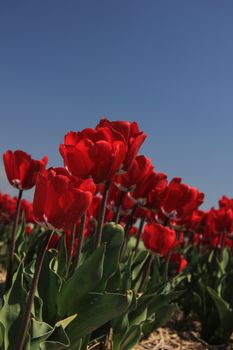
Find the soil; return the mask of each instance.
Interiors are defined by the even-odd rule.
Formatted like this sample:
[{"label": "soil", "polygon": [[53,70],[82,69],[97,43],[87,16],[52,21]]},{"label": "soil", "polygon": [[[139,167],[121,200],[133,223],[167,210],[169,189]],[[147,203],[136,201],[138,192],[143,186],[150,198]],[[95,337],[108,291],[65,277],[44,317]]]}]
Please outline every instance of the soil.
[{"label": "soil", "polygon": [[233,350],[233,335],[228,344],[219,346],[209,345],[200,338],[200,323],[191,318],[184,320],[180,315],[175,319],[171,321],[164,327],[158,329],[150,335],[148,339],[143,340],[136,346],[135,346],[134,350]]}]

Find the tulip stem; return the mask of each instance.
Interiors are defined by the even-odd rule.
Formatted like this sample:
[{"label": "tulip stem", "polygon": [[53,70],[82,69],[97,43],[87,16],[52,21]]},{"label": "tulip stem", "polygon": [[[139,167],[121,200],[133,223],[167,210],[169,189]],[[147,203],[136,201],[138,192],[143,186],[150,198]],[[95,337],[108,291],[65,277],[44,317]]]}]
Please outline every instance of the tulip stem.
[{"label": "tulip stem", "polygon": [[72,230],[70,240],[68,252],[68,258],[66,274],[66,278],[68,278],[69,277],[69,273],[72,260],[73,244],[74,246],[75,236],[76,228],[76,224],[74,224]]},{"label": "tulip stem", "polygon": [[5,285],[5,291],[6,291],[10,288],[12,281],[13,269],[14,261],[14,257],[16,241],[16,234],[18,227],[19,218],[20,208],[21,199],[22,199],[23,190],[20,189],[18,193],[17,203],[15,212],[13,225],[11,238],[10,245],[10,250],[8,260],[7,273]]},{"label": "tulip stem", "polygon": [[81,253],[83,245],[83,235],[85,226],[86,218],[86,214],[84,214],[81,219],[81,222],[79,227],[78,238],[77,249],[76,254],[74,258],[73,265],[71,271],[71,276],[74,273],[79,264]]},{"label": "tulip stem", "polygon": [[129,217],[125,226],[125,238],[121,248],[120,256],[120,260],[124,259],[124,257],[127,251],[127,247],[129,239],[129,231],[131,227],[133,222],[133,218],[136,210],[138,206],[137,202],[132,209],[131,213]]},{"label": "tulip stem", "polygon": [[96,248],[98,248],[100,246],[102,238],[102,234],[104,222],[105,216],[107,199],[110,185],[110,181],[107,181],[105,184],[101,205],[98,222],[97,226],[96,237]]},{"label": "tulip stem", "polygon": [[26,306],[25,313],[24,313],[21,325],[17,342],[17,345],[15,349],[19,350],[23,350],[25,340],[29,325],[31,314],[32,307],[34,300],[34,298],[38,283],[42,266],[47,248],[51,237],[51,235],[47,233],[43,244],[39,253],[38,254],[36,261],[35,270],[33,278],[31,287],[29,293]]},{"label": "tulip stem", "polygon": [[143,290],[145,286],[145,285],[150,273],[152,264],[154,257],[154,255],[152,254],[150,254],[147,259],[145,264],[145,268],[143,269],[143,273],[142,278],[138,291],[138,293],[141,293]]},{"label": "tulip stem", "polygon": [[122,191],[121,192],[118,204],[117,203],[117,208],[113,222],[114,221],[116,223],[118,223],[120,218],[120,216],[121,206],[125,196],[126,192]]},{"label": "tulip stem", "polygon": [[134,257],[137,253],[138,249],[140,241],[140,240],[142,233],[144,225],[145,220],[145,216],[141,218],[140,223],[137,234],[136,240],[136,244],[134,250]]},{"label": "tulip stem", "polygon": [[165,258],[164,273],[164,280],[167,281],[168,279],[168,275],[169,265],[172,253],[172,251],[170,251]]},{"label": "tulip stem", "polygon": [[138,206],[137,202],[132,209],[131,213],[129,217],[125,226],[125,236],[128,240],[129,235],[129,231],[131,227],[133,222],[133,218],[135,213]]}]

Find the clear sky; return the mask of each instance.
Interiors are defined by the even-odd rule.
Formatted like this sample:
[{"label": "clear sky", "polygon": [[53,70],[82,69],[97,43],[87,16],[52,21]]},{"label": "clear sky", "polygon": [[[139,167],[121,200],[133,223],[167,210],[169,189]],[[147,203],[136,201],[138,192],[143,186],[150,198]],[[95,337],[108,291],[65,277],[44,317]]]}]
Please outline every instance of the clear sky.
[{"label": "clear sky", "polygon": [[[61,164],[58,148],[66,131],[94,127],[101,116],[106,116],[113,120],[120,119],[136,120],[148,136],[142,151],[152,159],[157,170],[166,172],[169,177],[181,176],[184,182],[197,187],[206,194],[205,208],[216,204],[218,199],[223,193],[233,196],[233,0],[107,0],[2,0],[0,4],[0,148],[1,155],[6,149],[23,149],[37,158],[47,154],[53,167]],[[6,181],[3,169],[1,169],[0,189],[13,193]]]}]

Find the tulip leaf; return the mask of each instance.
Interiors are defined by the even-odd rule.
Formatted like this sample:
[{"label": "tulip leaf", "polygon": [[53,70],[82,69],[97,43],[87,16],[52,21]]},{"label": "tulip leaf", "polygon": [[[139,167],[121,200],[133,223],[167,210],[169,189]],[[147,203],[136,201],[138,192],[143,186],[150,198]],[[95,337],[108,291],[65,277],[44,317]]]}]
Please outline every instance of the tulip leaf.
[{"label": "tulip leaf", "polygon": [[144,250],[145,251],[139,251],[134,259],[132,266],[132,279],[134,280],[138,278],[138,274],[142,273],[141,272],[141,270],[145,262],[148,257],[149,253],[148,252]]},{"label": "tulip leaf", "polygon": [[132,300],[132,294],[131,292],[125,295],[121,294],[103,293],[104,294],[96,293],[89,293],[82,305],[79,306],[78,313],[78,317],[74,319],[74,321],[70,323],[66,329],[66,331],[71,341],[72,349],[76,347],[81,339],[114,318],[122,315],[129,307]]},{"label": "tulip leaf", "polygon": [[59,243],[58,260],[57,270],[56,272],[59,276],[63,276],[66,272],[67,266],[67,251],[65,235],[63,235],[60,239]]},{"label": "tulip leaf", "polygon": [[49,324],[53,324],[57,318],[57,300],[58,292],[61,286],[61,280],[59,276],[55,272],[52,267],[54,259],[54,254],[47,250],[44,260],[38,284],[38,292],[40,297],[43,301],[43,320]]},{"label": "tulip leaf", "polygon": [[53,331],[53,327],[46,323],[45,322],[37,321],[34,319],[33,318],[31,322],[30,335],[31,340],[30,343],[30,349],[33,350],[37,350],[41,342],[47,339],[51,335]]},{"label": "tulip leaf", "polygon": [[103,276],[103,283],[104,283],[111,277],[116,273],[119,262],[119,260],[120,252],[124,237],[124,230],[122,226],[118,224],[113,223],[104,224],[106,225],[103,227],[102,242],[106,242],[106,250],[104,263]]},{"label": "tulip leaf", "polygon": [[58,312],[60,316],[65,316],[72,315],[78,312],[78,307],[82,302],[83,298],[88,294],[86,293],[95,291],[103,275],[103,268],[105,253],[106,246],[107,245],[103,244],[86,259],[86,260],[75,272],[63,285],[58,296]]},{"label": "tulip leaf", "polygon": [[49,338],[47,340],[40,344],[40,349],[43,350],[56,350],[71,349],[70,346],[70,341],[65,331],[62,326],[58,326],[60,327],[55,327],[53,332]]},{"label": "tulip leaf", "polygon": [[11,288],[4,297],[3,306],[0,311],[1,329],[1,334],[3,339],[4,347],[9,350],[13,350],[15,347],[15,340],[18,336],[18,332],[20,325],[22,313],[25,308],[25,304],[27,296],[25,290],[23,286],[23,266],[21,263],[13,277],[12,286]]},{"label": "tulip leaf", "polygon": [[121,345],[121,349],[128,350],[132,349],[136,344],[139,340],[141,335],[141,325],[135,325],[131,327],[130,328],[124,337]]},{"label": "tulip leaf", "polygon": [[149,320],[145,322],[142,326],[142,331],[145,337],[149,336],[155,329],[164,325],[168,321],[169,321],[174,313],[179,310],[177,304],[165,304],[167,305],[163,305],[157,309],[153,316],[153,320]]},{"label": "tulip leaf", "polygon": [[213,301],[217,310],[218,314],[221,324],[222,329],[227,333],[231,333],[233,329],[233,312],[228,303],[216,293],[217,292],[210,287],[207,287],[207,290]]},{"label": "tulip leaf", "polygon": [[61,326],[64,330],[77,316],[77,314],[75,314],[73,315],[68,317],[64,319],[57,322],[55,326],[55,327],[59,327]]}]

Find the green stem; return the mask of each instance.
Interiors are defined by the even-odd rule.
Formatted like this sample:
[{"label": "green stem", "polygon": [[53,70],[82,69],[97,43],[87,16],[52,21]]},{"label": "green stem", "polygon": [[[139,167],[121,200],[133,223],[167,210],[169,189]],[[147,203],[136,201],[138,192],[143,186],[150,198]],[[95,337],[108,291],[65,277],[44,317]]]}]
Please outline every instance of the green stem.
[{"label": "green stem", "polygon": [[131,227],[133,222],[133,218],[136,210],[138,206],[137,202],[132,209],[131,213],[129,217],[125,226],[125,238],[121,248],[120,256],[120,260],[124,260],[124,257],[127,251],[127,247],[130,236],[129,238],[129,231]]},{"label": "green stem", "polygon": [[71,272],[71,276],[72,275],[78,266],[79,264],[81,253],[83,245],[83,235],[85,226],[86,218],[86,214],[84,214],[81,219],[81,221],[78,234],[78,241],[76,254],[74,258],[73,264]]},{"label": "green stem", "polygon": [[19,333],[18,339],[16,343],[17,344],[15,349],[19,350],[23,350],[24,344],[28,329],[31,317],[31,313],[32,307],[34,300],[35,294],[37,287],[44,258],[51,236],[50,234],[47,234],[43,245],[40,252],[37,257],[34,274],[31,287],[29,293],[26,306],[25,313],[24,313]]},{"label": "green stem", "polygon": [[100,246],[102,238],[102,233],[104,221],[105,216],[107,199],[110,185],[110,181],[107,181],[105,184],[101,206],[98,221],[96,235],[96,248],[98,248]]},{"label": "green stem", "polygon": [[119,201],[117,207],[117,209],[113,220],[116,224],[117,222],[118,224],[120,217],[121,206],[125,196],[126,192],[122,191],[120,195]]},{"label": "green stem", "polygon": [[143,269],[143,273],[142,278],[138,291],[138,293],[141,293],[142,292],[144,288],[150,273],[152,264],[154,258],[153,254],[150,254],[147,259],[146,263],[145,264],[145,268]]},{"label": "green stem", "polygon": [[23,190],[19,190],[18,195],[15,214],[14,219],[12,231],[10,246],[10,250],[8,260],[7,273],[5,285],[5,291],[6,291],[10,288],[12,281],[13,269],[14,261],[14,257],[16,241],[16,234],[18,227],[19,218],[20,208],[21,199],[22,199]]},{"label": "green stem", "polygon": [[168,275],[169,265],[172,253],[172,251],[170,251],[167,255],[165,259],[164,272],[164,280],[167,281],[168,279]]},{"label": "green stem", "polygon": [[134,257],[137,253],[138,249],[140,241],[140,240],[142,233],[144,225],[145,219],[145,217],[142,217],[140,221],[140,223],[137,234],[136,240],[136,244],[134,250]]},{"label": "green stem", "polygon": [[68,254],[68,258],[66,274],[66,278],[68,278],[71,264],[72,260],[72,255],[73,247],[75,239],[76,225],[77,224],[74,224],[72,230],[71,234],[69,247]]},{"label": "green stem", "polygon": [[138,203],[136,203],[132,209],[131,213],[129,217],[125,226],[125,236],[127,239],[129,235],[129,231],[132,225],[133,221],[134,215],[138,206]]}]

